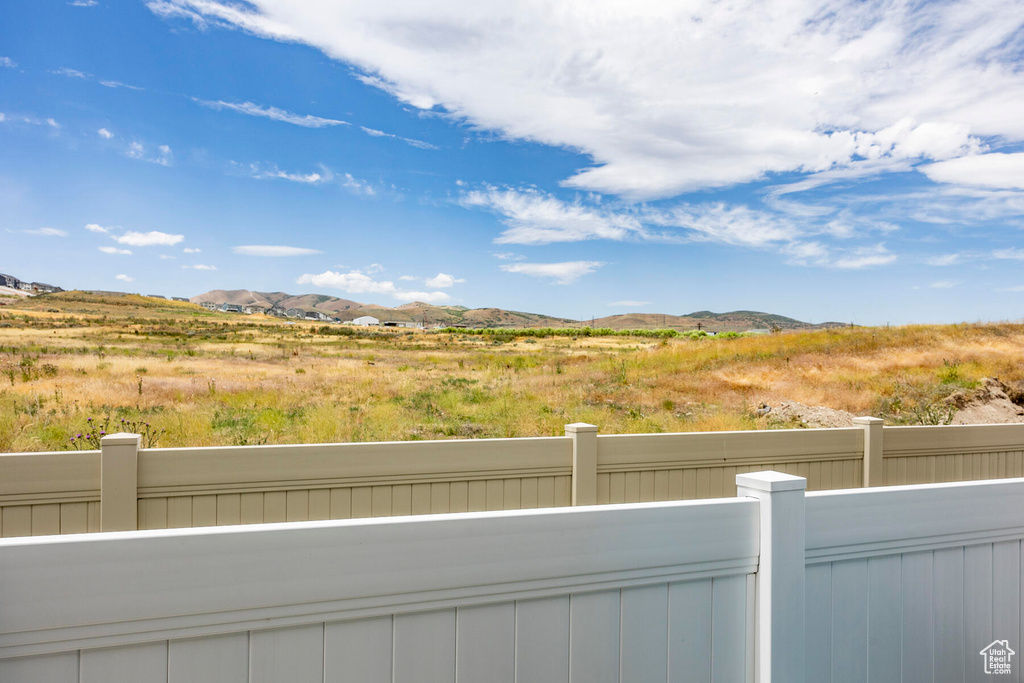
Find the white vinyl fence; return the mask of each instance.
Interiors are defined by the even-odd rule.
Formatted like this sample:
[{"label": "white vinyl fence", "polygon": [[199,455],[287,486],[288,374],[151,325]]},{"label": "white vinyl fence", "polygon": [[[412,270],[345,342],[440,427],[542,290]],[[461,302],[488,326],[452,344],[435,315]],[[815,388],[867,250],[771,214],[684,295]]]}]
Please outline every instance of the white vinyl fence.
[{"label": "white vinyl fence", "polygon": [[1024,534],[1024,479],[806,493],[804,479],[772,471],[738,475],[739,498],[88,534],[0,539],[0,679],[3,683],[236,682],[548,682],[659,681],[817,683],[856,681],[992,681],[985,668],[1001,672],[996,680],[1020,681],[1021,545]]}]

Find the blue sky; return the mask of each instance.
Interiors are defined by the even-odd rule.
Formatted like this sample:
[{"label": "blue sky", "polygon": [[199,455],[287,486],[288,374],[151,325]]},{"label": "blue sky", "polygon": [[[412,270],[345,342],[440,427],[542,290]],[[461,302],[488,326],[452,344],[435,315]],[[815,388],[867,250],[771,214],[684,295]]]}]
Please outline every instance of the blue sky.
[{"label": "blue sky", "polygon": [[192,296],[214,288],[321,293],[392,306],[414,300],[473,307],[492,306],[581,319],[634,311],[681,313],[755,308],[811,321],[840,320],[862,324],[1012,320],[1024,317],[1024,22],[1019,2],[957,3],[798,2],[540,3],[373,2],[162,0],[148,2],[6,0],[0,14],[0,272],[60,286]]}]

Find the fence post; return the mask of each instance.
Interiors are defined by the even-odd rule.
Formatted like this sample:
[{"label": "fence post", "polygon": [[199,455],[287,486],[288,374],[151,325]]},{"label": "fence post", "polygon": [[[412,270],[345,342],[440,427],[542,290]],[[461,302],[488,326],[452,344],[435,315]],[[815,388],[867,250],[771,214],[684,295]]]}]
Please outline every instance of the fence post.
[{"label": "fence post", "polygon": [[101,437],[101,480],[100,529],[105,532],[110,531],[136,530],[138,526],[137,517],[137,487],[138,453],[142,438],[139,434],[118,433]]},{"label": "fence post", "polygon": [[571,505],[597,505],[597,426],[585,423],[573,423],[565,426],[565,434],[573,439],[572,478],[572,488]]},{"label": "fence post", "polygon": [[862,427],[864,431],[863,486],[868,487],[885,485],[885,474],[883,458],[883,428],[884,422],[881,418],[869,417],[854,417],[853,423]]},{"label": "fence post", "polygon": [[771,471],[736,475],[738,495],[759,499],[760,555],[756,579],[754,671],[756,683],[805,683],[805,500],[806,478]]}]

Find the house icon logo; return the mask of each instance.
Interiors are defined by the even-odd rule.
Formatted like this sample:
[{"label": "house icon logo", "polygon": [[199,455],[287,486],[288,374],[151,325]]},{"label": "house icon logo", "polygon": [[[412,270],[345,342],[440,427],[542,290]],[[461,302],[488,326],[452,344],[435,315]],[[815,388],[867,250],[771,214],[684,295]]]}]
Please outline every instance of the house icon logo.
[{"label": "house icon logo", "polygon": [[984,673],[990,675],[1011,674],[1011,659],[1016,653],[1009,647],[1008,640],[996,640],[980,651],[980,655],[984,658]]}]

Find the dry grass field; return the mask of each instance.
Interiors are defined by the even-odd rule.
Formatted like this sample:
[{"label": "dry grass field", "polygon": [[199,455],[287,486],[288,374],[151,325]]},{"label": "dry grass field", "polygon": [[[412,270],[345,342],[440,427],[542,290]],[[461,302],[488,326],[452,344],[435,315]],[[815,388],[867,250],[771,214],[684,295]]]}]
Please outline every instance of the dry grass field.
[{"label": "dry grass field", "polygon": [[183,446],[560,435],[566,422],[597,423],[603,433],[625,433],[752,429],[779,426],[755,415],[756,405],[787,400],[884,417],[891,423],[914,423],[932,419],[928,407],[955,390],[974,387],[982,377],[995,376],[1010,384],[1024,380],[1024,325],[1012,324],[851,328],[722,339],[560,336],[532,337],[387,330],[370,331],[250,316],[211,313],[193,305],[134,296],[116,297],[68,293],[23,300],[4,299],[0,311],[0,452],[48,450],[90,446],[70,440],[97,424],[118,432],[122,419],[149,433],[151,446]]}]

